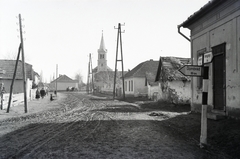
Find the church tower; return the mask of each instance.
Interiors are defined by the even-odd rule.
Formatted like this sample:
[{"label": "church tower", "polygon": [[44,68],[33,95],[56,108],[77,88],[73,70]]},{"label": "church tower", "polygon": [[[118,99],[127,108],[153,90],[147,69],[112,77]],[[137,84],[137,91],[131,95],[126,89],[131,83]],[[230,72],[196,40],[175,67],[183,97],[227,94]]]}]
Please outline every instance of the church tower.
[{"label": "church tower", "polygon": [[103,32],[102,35],[100,44],[100,48],[98,50],[98,68],[97,72],[103,71],[107,71],[108,70],[107,63],[107,50],[105,46],[103,35]]}]

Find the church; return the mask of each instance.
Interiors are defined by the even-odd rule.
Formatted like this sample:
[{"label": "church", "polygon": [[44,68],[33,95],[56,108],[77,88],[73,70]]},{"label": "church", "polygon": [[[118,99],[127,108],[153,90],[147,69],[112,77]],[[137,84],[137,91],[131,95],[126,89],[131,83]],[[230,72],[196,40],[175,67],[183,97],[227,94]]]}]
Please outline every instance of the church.
[{"label": "church", "polygon": [[[114,81],[114,76],[115,72],[107,65],[107,48],[106,50],[103,34],[102,32],[102,35],[99,49],[98,50],[98,58],[97,65],[92,71],[93,75],[94,87],[97,92],[111,94],[113,93]],[[121,72],[117,72],[116,83],[116,89],[120,89],[121,85],[122,87],[122,82],[120,78],[121,76]],[[116,61],[113,59],[112,59],[112,60]]]},{"label": "church", "polygon": [[111,68],[107,66],[107,50],[105,46],[103,34],[102,32],[102,35],[99,49],[98,50],[98,66],[93,69],[93,73],[96,73],[104,71],[112,71],[112,69]]}]

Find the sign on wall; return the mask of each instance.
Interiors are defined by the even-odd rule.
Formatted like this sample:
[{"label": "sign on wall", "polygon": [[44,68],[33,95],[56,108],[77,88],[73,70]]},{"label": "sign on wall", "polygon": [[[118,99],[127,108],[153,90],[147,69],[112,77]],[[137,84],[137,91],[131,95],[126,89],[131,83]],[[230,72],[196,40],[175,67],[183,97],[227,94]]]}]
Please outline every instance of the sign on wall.
[{"label": "sign on wall", "polygon": [[179,69],[179,70],[183,75],[188,76],[202,76],[202,67],[201,66],[193,65],[184,65],[184,66]]}]

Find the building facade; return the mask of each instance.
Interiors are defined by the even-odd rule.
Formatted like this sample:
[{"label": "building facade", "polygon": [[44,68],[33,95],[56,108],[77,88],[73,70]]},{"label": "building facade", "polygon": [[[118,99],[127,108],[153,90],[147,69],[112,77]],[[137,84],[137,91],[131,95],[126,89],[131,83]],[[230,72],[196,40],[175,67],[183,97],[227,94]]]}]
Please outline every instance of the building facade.
[{"label": "building facade", "polygon": [[191,62],[190,58],[170,57],[160,57],[158,68],[155,81],[158,81],[159,83],[157,98],[157,100],[161,101],[165,101],[176,104],[188,104],[190,103],[191,95],[191,81],[190,77],[184,75],[178,71],[179,69],[185,65],[189,65]]},{"label": "building facade", "polygon": [[139,64],[131,70],[126,73],[124,77],[124,81],[125,91],[126,96],[136,96],[134,97],[143,96],[148,96],[149,91],[148,90],[148,80],[147,76],[150,74],[152,74],[152,76],[155,76],[157,71],[158,65],[158,61],[153,61],[151,58],[151,60],[143,62]]},{"label": "building facade", "polygon": [[[178,26],[178,32],[191,42],[191,56],[193,65],[197,65],[201,64],[201,58],[208,52],[213,55],[213,60],[209,63],[203,64],[209,67],[208,94],[208,112],[212,112],[222,114],[228,116],[240,118],[240,0],[212,0],[191,16],[188,19]],[[202,77],[193,77],[191,86],[192,90],[191,98],[191,107],[193,111],[201,111],[202,95]],[[191,33],[191,38],[188,38],[179,31],[181,27],[190,29]]]}]

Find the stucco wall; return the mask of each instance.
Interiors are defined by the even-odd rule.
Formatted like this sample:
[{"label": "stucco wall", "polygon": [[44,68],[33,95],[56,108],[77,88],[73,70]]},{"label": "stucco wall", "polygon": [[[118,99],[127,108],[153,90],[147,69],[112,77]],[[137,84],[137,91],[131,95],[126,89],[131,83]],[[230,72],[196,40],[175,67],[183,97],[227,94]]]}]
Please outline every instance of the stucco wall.
[{"label": "stucco wall", "polygon": [[[236,114],[236,110],[240,113],[240,49],[240,1],[228,1],[223,5],[218,7],[201,19],[196,23],[190,27],[192,29],[191,33],[192,43],[192,52],[193,64],[196,65],[197,63],[197,52],[202,49],[206,48],[206,51],[211,51],[212,47],[216,46],[220,44],[226,43],[226,57],[225,61],[226,65],[226,86],[222,86],[226,88],[226,105],[225,109],[229,115]],[[197,88],[197,78],[193,76],[192,83],[192,90],[193,88],[192,97],[192,110],[200,110],[201,103],[202,99],[202,90]],[[213,69],[212,64],[209,64],[208,100],[208,104],[213,107],[213,85],[214,87],[212,72],[213,74]]]},{"label": "stucco wall", "polygon": [[[159,91],[159,86],[158,85],[156,86],[152,86],[148,85],[148,98],[151,99],[156,98],[153,96],[158,95]],[[157,93],[157,94],[156,95],[156,93]]]},{"label": "stucco wall", "polygon": [[134,96],[147,96],[147,92],[148,94],[147,89],[148,89],[146,85],[145,87],[145,78],[137,77],[135,77],[134,80]]},{"label": "stucco wall", "polygon": [[162,83],[159,85],[158,100],[162,101],[166,101],[172,103],[178,104],[182,103],[187,104],[185,103],[190,103],[191,95],[191,82],[189,81],[184,81],[186,82],[180,81],[169,81]]},{"label": "stucco wall", "polygon": [[176,102],[181,103],[190,103],[191,95],[191,85],[190,81],[184,81],[186,82],[180,81],[170,81],[172,82],[168,82],[169,88],[175,91],[172,91],[176,93],[177,94],[175,94],[178,99],[178,101]]},{"label": "stucco wall", "polygon": [[[132,95],[137,97],[138,96],[147,96],[148,92],[148,88],[149,87],[145,86],[145,78],[141,77],[134,77],[130,78],[125,78],[124,81],[127,82],[127,85],[125,84],[127,89],[125,89],[125,94],[128,95]],[[131,83],[132,80],[133,82],[132,81],[133,85],[133,91],[130,87],[130,91],[129,88],[129,82]]]}]

